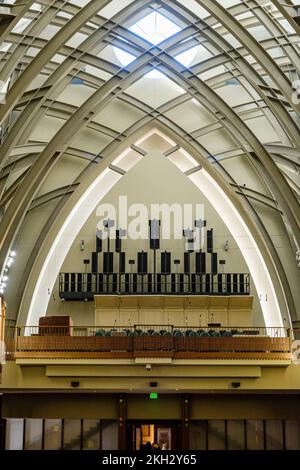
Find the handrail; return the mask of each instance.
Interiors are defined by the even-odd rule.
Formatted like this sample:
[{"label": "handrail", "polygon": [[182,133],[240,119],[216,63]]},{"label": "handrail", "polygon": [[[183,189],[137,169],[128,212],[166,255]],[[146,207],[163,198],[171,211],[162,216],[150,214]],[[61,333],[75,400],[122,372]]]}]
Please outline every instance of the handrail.
[{"label": "handrail", "polygon": [[100,325],[52,326],[43,325],[37,326],[18,326],[10,327],[15,333],[9,337],[28,336],[43,336],[47,335],[58,336],[68,335],[73,336],[107,336],[116,334],[139,335],[143,335],[150,336],[159,333],[163,335],[167,333],[180,336],[201,336],[201,333],[211,334],[211,336],[254,336],[279,338],[286,337],[291,338],[291,329],[286,327],[230,326],[216,326],[212,325],[208,326],[182,325],[179,326],[167,324],[160,324],[156,325],[150,324],[138,324],[134,325],[116,325],[106,326]]},{"label": "handrail", "polygon": [[275,328],[263,327],[200,327],[164,325],[141,325],[104,327],[100,326],[70,326],[28,326],[22,327],[18,326],[13,329],[15,336],[7,341],[7,359],[30,358],[36,359],[43,358],[111,358],[158,357],[168,357],[180,359],[269,359],[290,360],[292,343],[289,329],[282,327]]}]

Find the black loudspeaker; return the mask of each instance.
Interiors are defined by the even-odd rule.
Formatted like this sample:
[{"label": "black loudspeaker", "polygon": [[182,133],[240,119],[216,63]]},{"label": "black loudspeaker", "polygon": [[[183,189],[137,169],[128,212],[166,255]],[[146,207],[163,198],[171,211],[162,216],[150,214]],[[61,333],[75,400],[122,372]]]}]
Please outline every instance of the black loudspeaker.
[{"label": "black loudspeaker", "polygon": [[137,293],[138,283],[137,284],[138,277],[136,273],[135,272],[132,276],[132,291],[135,293]]},{"label": "black loudspeaker", "polygon": [[239,281],[240,282],[239,287],[239,292],[240,294],[244,294],[245,292],[245,278],[244,274],[240,274],[239,277],[240,278]]},{"label": "black loudspeaker", "polygon": [[65,273],[64,276],[64,290],[65,292],[69,292],[70,285],[69,280],[69,273]]},{"label": "black loudspeaker", "polygon": [[126,274],[125,275],[125,293],[129,293],[130,291],[130,274],[128,273]]},{"label": "black loudspeaker", "polygon": [[78,292],[82,292],[82,275],[83,277],[82,273],[78,273],[77,276],[77,290]]},{"label": "black loudspeaker", "polygon": [[207,252],[209,253],[213,253],[213,229],[207,231]]},{"label": "black loudspeaker", "polygon": [[125,252],[120,252],[119,255],[119,272],[120,274],[124,274],[126,270],[126,256]]},{"label": "black loudspeaker", "polygon": [[231,274],[226,274],[226,293],[229,294],[232,292],[231,278]]},{"label": "black loudspeaker", "polygon": [[183,293],[184,291],[184,274],[180,273],[179,276],[179,293]]},{"label": "black loudspeaker", "polygon": [[223,293],[223,276],[222,274],[218,274],[218,293],[221,294]]},{"label": "black loudspeaker", "polygon": [[238,293],[238,274],[233,274],[233,292],[234,294]]},{"label": "black loudspeaker", "polygon": [[71,273],[71,292],[75,292],[76,290],[76,277],[75,273]]},{"label": "black loudspeaker", "polygon": [[112,284],[112,289],[113,293],[117,293],[118,287],[118,276],[115,272],[112,277],[113,277]]},{"label": "black loudspeaker", "polygon": [[97,235],[96,238],[96,252],[98,253],[102,252],[102,238],[98,237]]},{"label": "black loudspeaker", "polygon": [[208,274],[206,274],[205,277],[205,294],[210,294],[211,292],[211,276]]},{"label": "black loudspeaker", "polygon": [[113,272],[113,254],[115,253],[109,252],[105,252],[103,255],[103,273],[106,274],[112,274]]},{"label": "black loudspeaker", "polygon": [[142,274],[147,274],[148,268],[148,253],[143,251],[139,252],[138,253],[138,274],[144,275]]},{"label": "black loudspeaker", "polygon": [[93,252],[92,255],[92,271],[93,273],[97,273],[98,271],[98,252]]},{"label": "black loudspeaker", "polygon": [[171,291],[172,293],[176,293],[176,274],[172,273],[174,274],[171,274]]},{"label": "black loudspeaker", "polygon": [[195,294],[197,290],[196,274],[192,274],[191,277],[191,292]]},{"label": "black loudspeaker", "polygon": [[152,274],[150,273],[148,273],[147,285],[148,293],[152,293],[153,289],[153,285]]},{"label": "black loudspeaker", "polygon": [[87,285],[86,290],[87,292],[91,292],[92,290],[92,275],[93,274],[89,273],[87,275]]},{"label": "black loudspeaker", "polygon": [[201,252],[197,252],[196,255],[196,273],[199,274],[205,274],[206,270],[206,253]]},{"label": "black loudspeaker", "polygon": [[186,274],[190,274],[190,254],[189,252],[185,252],[184,255],[184,273]]},{"label": "black loudspeaker", "polygon": [[157,293],[161,293],[162,287],[162,278],[161,274],[157,274],[157,284],[156,282]]},{"label": "black loudspeaker", "polygon": [[98,274],[98,291],[99,293],[103,293],[104,287],[104,277],[102,273]]},{"label": "black loudspeaker", "polygon": [[161,253],[161,273],[164,274],[170,274],[171,272],[171,253],[166,251]]},{"label": "black loudspeaker", "polygon": [[211,273],[213,274],[217,274],[218,270],[218,257],[217,253],[212,253],[211,256]]},{"label": "black loudspeaker", "polygon": [[153,249],[159,249],[160,247],[160,221],[155,219],[149,221],[150,233],[150,248]]},{"label": "black loudspeaker", "polygon": [[120,253],[122,249],[122,239],[120,237],[120,230],[116,230],[115,248],[115,251],[118,253]]}]

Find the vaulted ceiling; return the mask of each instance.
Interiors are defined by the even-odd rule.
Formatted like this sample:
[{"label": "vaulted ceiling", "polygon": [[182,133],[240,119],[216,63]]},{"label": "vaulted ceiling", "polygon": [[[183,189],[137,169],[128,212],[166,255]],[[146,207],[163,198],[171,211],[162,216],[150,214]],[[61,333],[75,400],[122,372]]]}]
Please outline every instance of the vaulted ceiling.
[{"label": "vaulted ceiling", "polygon": [[[29,211],[50,201],[55,201],[53,212],[45,224],[44,233],[51,228],[51,222],[61,211],[70,194],[76,190],[85,172],[107,157],[140,129],[163,125],[179,142],[184,142],[207,159],[227,185],[234,190],[255,222],[273,257],[282,280],[287,277],[257,205],[268,207],[281,216],[293,253],[300,245],[299,173],[300,167],[300,97],[298,92],[300,85],[300,8],[292,0],[158,0],[43,0],[38,2],[17,0],[0,2],[0,83],[2,90],[0,112],[1,129],[0,168],[0,268],[4,265]],[[132,26],[155,11],[173,23],[178,31],[157,44],[152,44]],[[67,157],[69,166],[63,184],[47,184],[47,179],[60,170],[60,162]],[[256,183],[245,184],[239,169],[245,166],[255,174]]]}]

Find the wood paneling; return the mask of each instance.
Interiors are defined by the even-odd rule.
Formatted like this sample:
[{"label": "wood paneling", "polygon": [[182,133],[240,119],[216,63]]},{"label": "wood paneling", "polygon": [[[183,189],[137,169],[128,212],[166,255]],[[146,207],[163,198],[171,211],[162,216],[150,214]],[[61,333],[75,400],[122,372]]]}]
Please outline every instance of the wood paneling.
[{"label": "wood paneling", "polygon": [[95,324],[99,326],[105,326],[118,325],[122,326],[138,324],[160,325],[167,324],[171,324],[175,326],[206,326],[210,323],[219,323],[223,326],[252,326],[252,311],[253,297],[249,296],[239,296],[235,297],[225,296],[190,296],[186,297],[182,296],[95,296]]}]

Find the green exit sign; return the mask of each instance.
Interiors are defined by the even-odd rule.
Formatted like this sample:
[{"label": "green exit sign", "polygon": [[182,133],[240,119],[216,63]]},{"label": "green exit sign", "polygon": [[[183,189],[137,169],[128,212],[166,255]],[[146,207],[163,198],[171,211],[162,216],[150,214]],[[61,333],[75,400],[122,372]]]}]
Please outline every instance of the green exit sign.
[{"label": "green exit sign", "polygon": [[154,400],[158,399],[158,393],[154,392],[151,392],[150,395],[150,399]]}]

